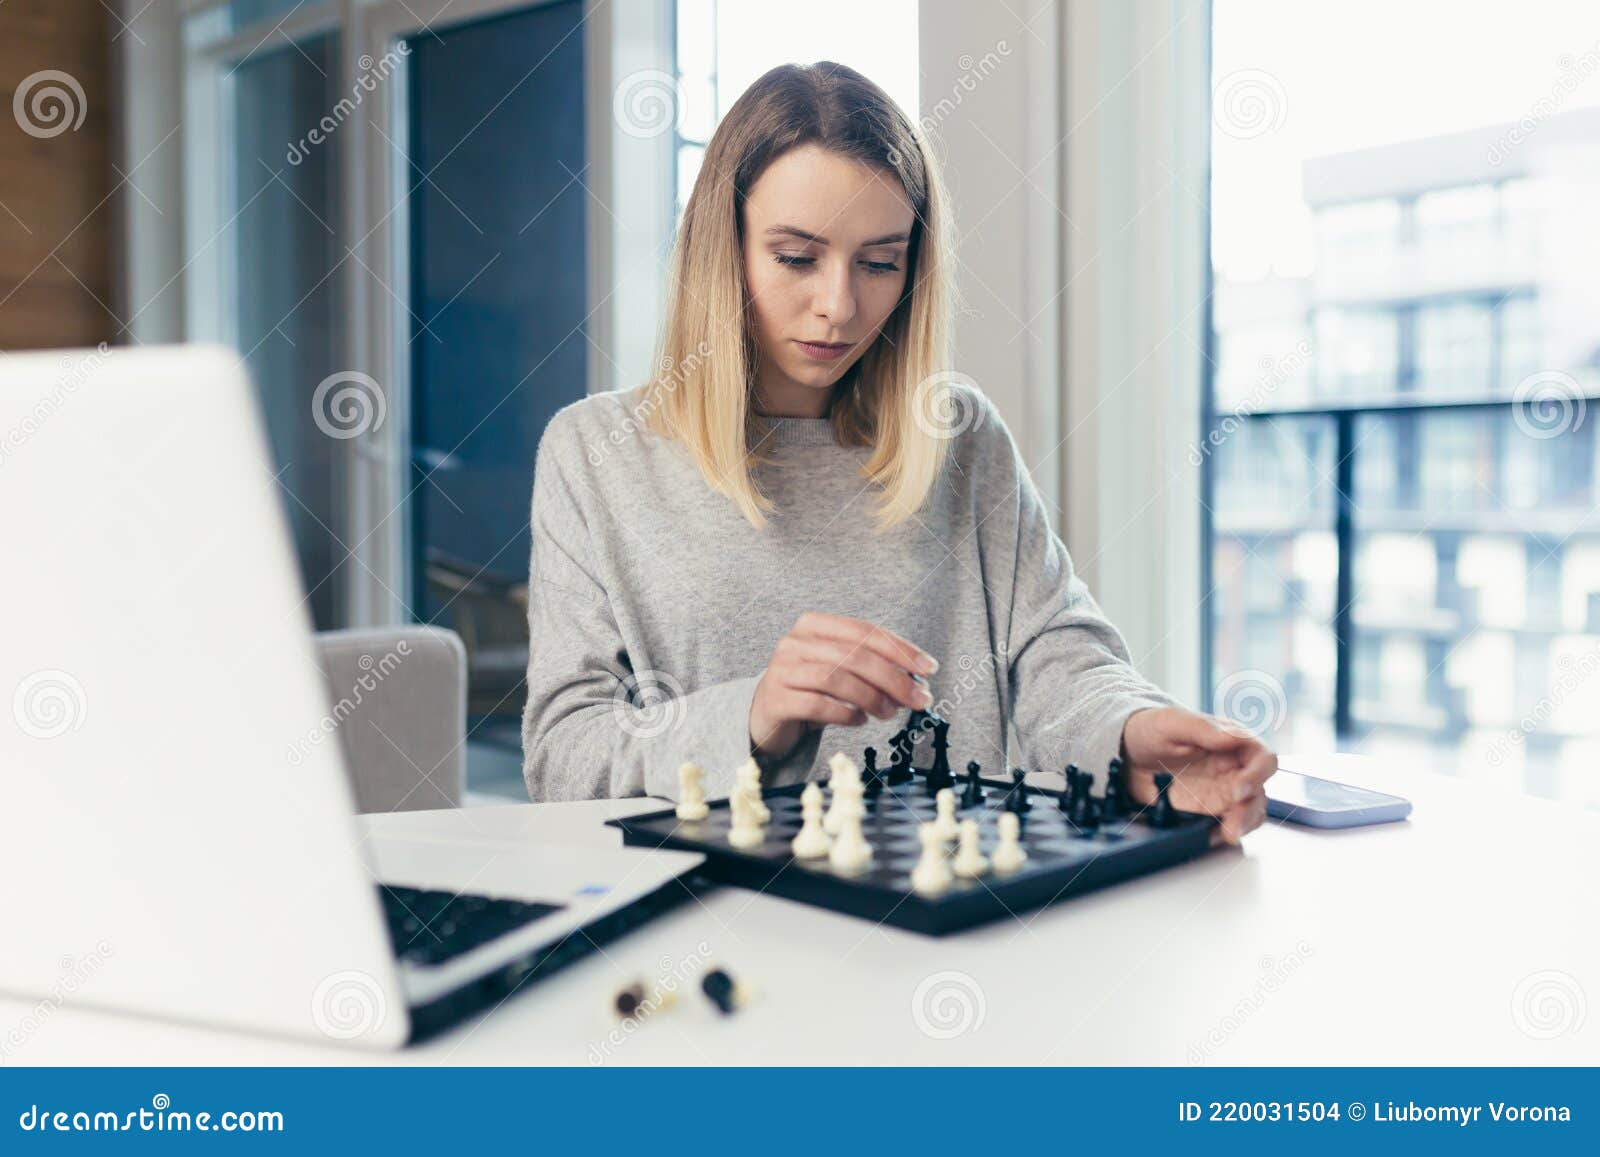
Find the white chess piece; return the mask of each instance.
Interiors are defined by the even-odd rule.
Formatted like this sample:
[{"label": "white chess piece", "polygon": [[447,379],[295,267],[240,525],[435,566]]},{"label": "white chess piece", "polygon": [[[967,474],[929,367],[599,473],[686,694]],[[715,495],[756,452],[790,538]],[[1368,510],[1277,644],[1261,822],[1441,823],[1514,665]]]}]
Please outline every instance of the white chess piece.
[{"label": "white chess piece", "polygon": [[770,821],[771,814],[769,809],[762,799],[761,776],[760,768],[754,757],[750,757],[736,769],[736,791],[743,791],[750,805],[755,824],[764,825]]},{"label": "white chess piece", "polygon": [[679,769],[680,799],[676,809],[676,815],[681,821],[698,822],[707,818],[709,811],[703,784],[705,773],[704,767],[692,762],[684,762]]},{"label": "white chess piece", "polygon": [[956,815],[956,795],[950,788],[943,788],[936,794],[935,799],[937,815],[934,824],[941,838],[948,841],[956,839],[960,830]]},{"label": "white chess piece", "polygon": [[864,837],[860,812],[852,810],[844,814],[838,835],[828,852],[829,862],[835,870],[844,873],[855,873],[865,870],[871,863],[873,855],[871,846]]},{"label": "white chess piece", "polygon": [[823,801],[821,789],[816,783],[808,783],[802,792],[801,799],[803,825],[791,843],[792,853],[799,859],[814,859],[828,854],[832,841],[823,826]]},{"label": "white chess piece", "polygon": [[980,837],[979,826],[976,820],[968,819],[961,822],[959,826],[959,848],[952,864],[953,873],[960,878],[976,878],[983,875],[988,869],[989,861],[981,852],[979,842]]},{"label": "white chess piece", "polygon": [[911,880],[914,890],[923,895],[938,895],[947,889],[954,880],[946,854],[945,841],[933,822],[925,822],[920,825],[918,831],[922,847],[922,855],[911,874]]},{"label": "white chess piece", "polygon": [[1020,846],[1020,822],[1018,816],[1010,812],[1002,812],[998,820],[998,829],[999,841],[994,851],[992,861],[995,870],[1004,874],[1017,871],[1028,858],[1026,851]]},{"label": "white chess piece", "polygon": [[830,835],[838,835],[847,815],[865,816],[864,787],[859,776],[859,770],[843,754],[836,754],[830,761],[830,768],[834,774],[830,780],[831,796],[827,813],[824,819],[824,829]]},{"label": "white chess piece", "polygon": [[757,820],[757,814],[752,809],[750,800],[744,791],[737,789],[729,798],[729,807],[732,817],[732,823],[728,835],[729,845],[739,848],[746,848],[758,845],[764,841],[765,835],[764,830]]}]

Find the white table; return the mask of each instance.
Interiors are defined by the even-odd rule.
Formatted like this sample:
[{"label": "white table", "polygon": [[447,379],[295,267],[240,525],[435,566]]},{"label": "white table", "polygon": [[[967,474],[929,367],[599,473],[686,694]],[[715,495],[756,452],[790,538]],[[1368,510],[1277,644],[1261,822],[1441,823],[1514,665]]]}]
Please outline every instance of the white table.
[{"label": "white table", "polygon": [[[956,936],[933,939],[731,887],[708,893],[514,998],[495,1012],[416,1048],[388,1056],[81,1010],[54,1010],[12,1064],[626,1064],[899,1063],[922,1064],[1592,1064],[1600,1062],[1600,1008],[1588,1015],[1587,1000],[1600,998],[1600,816],[1563,805],[1347,756],[1283,760],[1284,766],[1406,794],[1416,805],[1407,823],[1332,833],[1270,822],[1239,849],[1221,849],[1193,863]],[[496,839],[616,842],[603,818],[660,805],[633,800],[393,814],[364,819],[377,833],[427,837],[470,831]],[[691,974],[678,1003],[614,1038],[601,1010],[615,987],[632,976],[675,967]],[[697,990],[697,947],[703,943],[717,962],[760,990],[754,1003],[730,1018],[717,1015]],[[20,1021],[33,1003],[0,998],[0,1031]],[[920,985],[928,1011],[913,1011]]]}]

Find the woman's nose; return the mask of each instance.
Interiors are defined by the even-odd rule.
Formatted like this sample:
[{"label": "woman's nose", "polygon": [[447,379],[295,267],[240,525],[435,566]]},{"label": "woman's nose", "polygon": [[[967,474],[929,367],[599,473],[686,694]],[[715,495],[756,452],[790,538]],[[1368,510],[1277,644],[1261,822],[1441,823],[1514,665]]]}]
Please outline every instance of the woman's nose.
[{"label": "woman's nose", "polygon": [[829,271],[823,278],[814,301],[814,310],[818,315],[827,317],[836,328],[845,324],[853,317],[855,310],[853,290],[851,284],[849,267]]}]

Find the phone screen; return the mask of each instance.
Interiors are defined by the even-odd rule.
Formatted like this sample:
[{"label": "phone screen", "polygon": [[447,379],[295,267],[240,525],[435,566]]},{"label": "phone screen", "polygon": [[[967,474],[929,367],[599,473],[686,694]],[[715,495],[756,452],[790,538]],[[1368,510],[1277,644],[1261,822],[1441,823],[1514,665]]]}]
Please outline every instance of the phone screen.
[{"label": "phone screen", "polygon": [[1280,769],[1267,781],[1266,790],[1271,799],[1288,805],[1324,813],[1360,810],[1403,801],[1397,797],[1352,786],[1306,776],[1290,771]]}]

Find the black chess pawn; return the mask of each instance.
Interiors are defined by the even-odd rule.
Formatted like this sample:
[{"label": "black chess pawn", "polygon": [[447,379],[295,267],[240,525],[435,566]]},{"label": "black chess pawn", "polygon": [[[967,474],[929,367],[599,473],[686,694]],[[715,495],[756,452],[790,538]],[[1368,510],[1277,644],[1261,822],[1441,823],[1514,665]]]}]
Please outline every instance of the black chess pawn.
[{"label": "black chess pawn", "polygon": [[1101,803],[1101,814],[1103,819],[1111,820],[1120,818],[1126,814],[1127,806],[1123,781],[1123,767],[1120,759],[1113,757],[1108,766],[1106,787]]},{"label": "black chess pawn", "polygon": [[1155,775],[1154,780],[1158,794],[1152,806],[1149,819],[1151,826],[1157,828],[1171,827],[1176,821],[1176,814],[1169,797],[1169,790],[1174,778],[1171,773],[1161,772]]},{"label": "black chess pawn", "polygon": [[1028,788],[1025,782],[1026,771],[1021,768],[1014,768],[1011,773],[1013,783],[1007,794],[1005,809],[1021,817],[1031,810],[1032,805],[1028,797]]},{"label": "black chess pawn", "polygon": [[876,800],[883,788],[883,779],[876,765],[876,747],[868,746],[864,751],[863,781],[865,799],[869,801]]},{"label": "black chess pawn", "polygon": [[1075,780],[1072,788],[1069,815],[1070,821],[1082,831],[1092,830],[1097,824],[1097,815],[1091,793],[1093,786],[1092,775],[1080,774]]},{"label": "black chess pawn", "polygon": [[929,794],[936,794],[940,790],[954,786],[954,780],[948,757],[948,739],[949,723],[935,715],[929,715],[932,721],[934,758],[927,775],[927,783]]},{"label": "black chess pawn", "polygon": [[913,777],[911,766],[911,741],[909,727],[896,733],[891,739],[891,759],[885,779],[886,786],[895,787],[910,782]]},{"label": "black chess pawn", "polygon": [[1074,791],[1080,775],[1080,771],[1075,764],[1069,763],[1064,772],[1066,787],[1058,798],[1058,806],[1060,811],[1069,814]]},{"label": "black chess pawn", "polygon": [[962,808],[976,807],[984,803],[987,795],[981,782],[981,771],[979,763],[975,761],[969,761],[966,767],[966,783],[960,802]]}]

